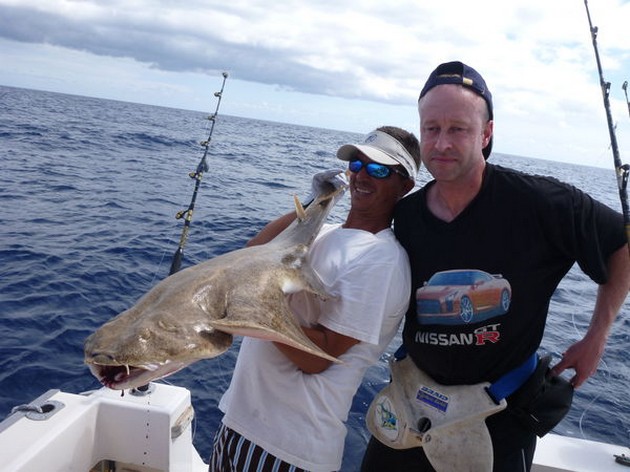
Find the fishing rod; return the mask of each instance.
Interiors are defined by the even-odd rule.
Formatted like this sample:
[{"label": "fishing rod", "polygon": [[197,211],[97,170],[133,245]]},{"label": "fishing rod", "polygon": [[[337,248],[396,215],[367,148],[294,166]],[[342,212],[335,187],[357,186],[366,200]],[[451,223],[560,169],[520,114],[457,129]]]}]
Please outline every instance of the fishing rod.
[{"label": "fishing rod", "polygon": [[[610,88],[610,82],[606,82],[603,76],[601,64],[596,42],[598,28],[593,26],[588,6],[587,0],[584,0],[596,59],[603,99],[607,120],[611,143],[619,193],[627,238],[629,251],[630,251],[630,208],[628,203],[627,188],[628,179],[630,172],[630,165],[626,164],[622,164],[619,152],[611,111],[609,98]],[[624,85],[624,91],[627,86],[627,81]]]},{"label": "fishing rod", "polygon": [[173,256],[172,262],[169,273],[171,275],[180,270],[183,255],[184,247],[188,238],[194,208],[199,188],[204,172],[208,171],[207,156],[212,137],[225,84],[228,74],[227,72],[222,72],[223,80],[220,91],[214,93],[214,96],[218,98],[214,114],[208,116],[208,119],[211,123],[208,139],[200,143],[204,148],[204,153],[195,171],[188,175],[195,180],[195,183],[190,204],[186,210],[181,211],[176,214],[176,219],[184,218],[184,224],[178,247]]},{"label": "fishing rod", "polygon": [[628,81],[624,81],[622,88],[624,91],[627,103],[629,116],[630,114],[630,102],[628,99],[627,89],[628,85]]}]

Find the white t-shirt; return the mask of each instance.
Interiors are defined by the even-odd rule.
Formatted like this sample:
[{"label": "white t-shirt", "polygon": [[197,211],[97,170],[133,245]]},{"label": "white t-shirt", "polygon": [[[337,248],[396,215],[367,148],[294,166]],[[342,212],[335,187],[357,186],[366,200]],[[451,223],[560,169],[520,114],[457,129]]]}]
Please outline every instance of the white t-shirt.
[{"label": "white t-shirt", "polygon": [[290,295],[290,305],[302,326],[313,326],[318,323],[336,332],[360,340],[339,358],[344,363],[334,364],[319,374],[304,374],[270,342],[248,337],[243,339],[230,386],[218,405],[224,413],[223,423],[277,457],[302,469],[317,472],[330,472],[341,467],[346,428],[345,424],[352,400],[367,368],[378,360],[394,336],[409,302],[411,281],[407,255],[389,228],[375,235],[366,231],[343,228],[339,225],[325,225],[313,244],[309,255],[311,264],[332,296],[326,301],[305,292]]}]

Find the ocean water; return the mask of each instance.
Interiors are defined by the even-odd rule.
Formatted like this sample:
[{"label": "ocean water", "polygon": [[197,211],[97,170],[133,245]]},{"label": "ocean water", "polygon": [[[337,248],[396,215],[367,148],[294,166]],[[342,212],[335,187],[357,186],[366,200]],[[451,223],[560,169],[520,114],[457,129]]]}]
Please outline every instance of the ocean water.
[{"label": "ocean water", "polygon": [[[0,420],[10,413],[11,407],[30,401],[53,387],[77,393],[100,387],[83,363],[83,340],[107,320],[127,308],[161,279],[166,277],[184,225],[174,214],[189,207],[195,182],[187,175],[196,169],[204,150],[198,143],[208,137],[210,122],[203,113],[0,86]],[[362,138],[352,133],[225,116],[219,112],[208,154],[209,171],[205,173],[198,194],[189,237],[184,250],[183,268],[243,246],[266,222],[291,209],[293,194],[306,195],[314,172],[339,166],[334,153],[339,145]],[[626,302],[613,328],[603,361],[595,375],[576,394],[573,409],[554,431],[566,435],[630,446],[630,395],[626,392],[630,379],[630,302]],[[221,416],[216,404],[229,382],[239,343],[238,339],[227,353],[215,359],[201,361],[168,378],[168,382],[190,388],[196,413],[194,442],[203,458],[208,458],[212,438]],[[582,337],[588,325],[597,288],[575,267],[561,284],[553,299],[543,348],[558,358],[566,347]],[[612,164],[611,170],[566,164],[546,160],[495,154],[491,161],[533,173],[552,175],[582,188],[615,209],[620,208]],[[389,379],[387,361],[396,346],[395,342],[377,365],[370,368],[350,410],[343,472],[357,471],[368,437],[363,417],[372,397]],[[347,209],[347,202],[341,202],[330,217],[339,221]],[[429,177],[423,171],[417,183],[423,184]]]}]

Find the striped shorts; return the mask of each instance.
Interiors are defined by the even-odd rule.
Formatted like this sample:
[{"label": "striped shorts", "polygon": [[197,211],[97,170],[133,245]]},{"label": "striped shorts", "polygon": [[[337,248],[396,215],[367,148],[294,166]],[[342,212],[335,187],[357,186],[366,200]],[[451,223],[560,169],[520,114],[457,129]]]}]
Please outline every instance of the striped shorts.
[{"label": "striped shorts", "polygon": [[307,472],[302,469],[287,463],[270,454],[260,447],[221,423],[219,428],[216,433],[213,444],[213,450],[210,459],[209,472]]}]

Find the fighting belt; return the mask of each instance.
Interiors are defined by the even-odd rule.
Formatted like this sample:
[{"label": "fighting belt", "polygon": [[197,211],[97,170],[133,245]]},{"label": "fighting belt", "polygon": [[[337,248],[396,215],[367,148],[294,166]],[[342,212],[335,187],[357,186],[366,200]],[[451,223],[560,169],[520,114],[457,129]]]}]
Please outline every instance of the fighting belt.
[{"label": "fighting belt", "polygon": [[470,385],[445,386],[437,383],[415,366],[408,355],[405,359],[390,361],[392,382],[376,395],[367,412],[366,423],[371,434],[382,443],[394,449],[405,449],[422,446],[429,461],[437,472],[447,471],[470,472],[491,471],[493,466],[493,452],[491,438],[485,422],[485,418],[506,408],[507,404],[505,399],[495,402],[486,391],[491,385],[487,382]]}]

